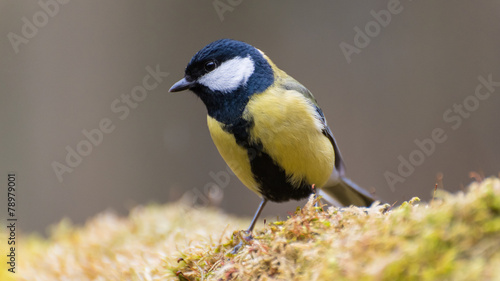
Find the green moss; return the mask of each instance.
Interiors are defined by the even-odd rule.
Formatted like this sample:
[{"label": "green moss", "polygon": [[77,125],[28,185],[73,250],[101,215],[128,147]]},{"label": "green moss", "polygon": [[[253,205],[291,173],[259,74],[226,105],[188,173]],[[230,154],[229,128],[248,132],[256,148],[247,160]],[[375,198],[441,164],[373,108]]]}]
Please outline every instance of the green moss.
[{"label": "green moss", "polygon": [[[415,198],[389,210],[389,205],[379,205],[368,209],[353,207],[340,209],[332,207],[315,208],[313,199],[284,221],[270,222],[254,232],[254,239],[247,240],[242,230],[249,223],[226,215],[216,210],[192,209],[179,204],[134,209],[127,219],[109,213],[101,214],[82,227],[75,227],[65,220],[53,229],[51,237],[47,239],[21,237],[24,246],[20,251],[19,280],[260,280],[485,280],[500,279],[500,179],[490,178],[480,183],[473,183],[467,191],[455,194],[439,191],[429,205]],[[229,253],[241,240],[246,245],[236,254]]]},{"label": "green moss", "polygon": [[[479,184],[472,184],[468,193],[450,194],[443,192],[438,193],[439,199],[434,200],[431,204],[419,204],[419,199],[415,198],[389,211],[386,206],[377,206],[367,209],[353,207],[340,209],[330,208],[319,212],[314,208],[312,198],[304,208],[299,210],[286,221],[271,223],[257,232],[256,237],[235,256],[224,256],[219,252],[209,267],[200,267],[194,253],[189,251],[184,252],[185,264],[173,267],[190,280],[243,279],[268,280],[330,280],[334,275],[336,280],[476,280],[500,276],[497,268],[491,261],[499,261],[500,233],[500,219],[498,215],[500,196],[500,183],[498,179],[490,178]],[[222,252],[229,252],[237,241],[224,245]],[[211,256],[211,250],[204,253],[205,260]]]}]

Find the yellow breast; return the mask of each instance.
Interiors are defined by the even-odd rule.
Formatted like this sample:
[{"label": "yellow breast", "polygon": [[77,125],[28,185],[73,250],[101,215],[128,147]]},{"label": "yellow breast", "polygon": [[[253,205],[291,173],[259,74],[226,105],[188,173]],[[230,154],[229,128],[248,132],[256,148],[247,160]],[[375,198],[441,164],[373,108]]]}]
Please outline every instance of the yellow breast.
[{"label": "yellow breast", "polygon": [[259,195],[260,195],[258,185],[253,176],[248,155],[247,150],[236,143],[235,137],[231,134],[223,130],[223,124],[211,117],[207,115],[207,122],[210,133],[214,143],[216,146],[220,154],[231,169],[244,185]]},{"label": "yellow breast", "polygon": [[244,119],[253,119],[254,124],[250,133],[253,142],[261,142],[265,152],[271,156],[286,172],[292,184],[297,185],[304,179],[310,184],[315,184],[318,188],[325,184],[333,170],[335,157],[333,147],[328,138],[323,135],[321,123],[317,117],[316,108],[303,95],[295,91],[287,91],[277,87],[270,87],[266,92],[253,96],[250,100],[244,113]]},{"label": "yellow breast", "polygon": [[[249,101],[242,118],[253,121],[253,125],[250,130],[251,142],[256,143],[261,143],[264,151],[281,167],[285,170],[290,182],[297,186],[305,179],[307,183],[320,187],[325,184],[333,170],[335,157],[333,147],[329,140],[322,133],[321,122],[315,117],[316,111],[313,105],[305,99],[301,94],[294,91],[270,91],[255,96]],[[260,195],[258,183],[254,179],[247,150],[237,144],[233,135],[223,130],[223,124],[207,115],[207,123],[213,140],[220,154],[239,179],[251,190]]]}]

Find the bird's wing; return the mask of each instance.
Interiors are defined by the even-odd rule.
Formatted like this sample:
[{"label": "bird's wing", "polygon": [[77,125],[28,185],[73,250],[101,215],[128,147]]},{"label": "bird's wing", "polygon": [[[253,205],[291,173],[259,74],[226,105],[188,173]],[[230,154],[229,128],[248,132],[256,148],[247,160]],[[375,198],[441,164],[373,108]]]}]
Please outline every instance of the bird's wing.
[{"label": "bird's wing", "polygon": [[292,90],[300,93],[314,105],[318,114],[320,120],[323,125],[322,133],[329,139],[332,144],[335,154],[335,165],[336,169],[340,176],[344,176],[345,169],[341,154],[335,139],[329,127],[328,127],[326,119],[316,100],[310,91],[304,86],[294,79],[292,77],[288,76],[281,81],[282,87],[287,90]]}]

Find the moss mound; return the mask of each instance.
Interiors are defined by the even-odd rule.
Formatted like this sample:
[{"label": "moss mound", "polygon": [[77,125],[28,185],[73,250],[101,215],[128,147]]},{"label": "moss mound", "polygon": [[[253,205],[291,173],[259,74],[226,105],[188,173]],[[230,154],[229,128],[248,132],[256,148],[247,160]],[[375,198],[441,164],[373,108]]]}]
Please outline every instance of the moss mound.
[{"label": "moss mound", "polygon": [[[165,206],[152,206],[134,209],[126,219],[106,212],[91,220],[83,227],[74,227],[64,221],[55,227],[50,238],[21,237],[18,272],[14,275],[20,280],[396,280],[485,280],[500,279],[500,179],[489,178],[479,183],[470,184],[468,191],[455,194],[439,192],[430,204],[419,203],[417,198],[389,210],[388,204],[366,208],[340,208],[329,207],[315,208],[312,198],[305,207],[298,210],[285,221],[267,223],[264,228],[255,231],[253,240],[246,240],[242,232],[236,230],[247,228],[248,221],[228,216],[216,210],[188,208],[179,203]],[[246,244],[235,256],[229,252],[241,239]]]}]

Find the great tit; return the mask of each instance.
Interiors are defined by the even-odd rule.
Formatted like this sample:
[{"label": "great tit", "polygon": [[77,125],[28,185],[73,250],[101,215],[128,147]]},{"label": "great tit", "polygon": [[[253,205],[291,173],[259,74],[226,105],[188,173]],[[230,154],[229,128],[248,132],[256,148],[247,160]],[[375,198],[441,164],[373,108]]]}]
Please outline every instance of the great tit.
[{"label": "great tit", "polygon": [[229,39],[222,39],[209,44],[195,54],[187,65],[184,78],[173,85],[168,92],[177,92],[190,89],[202,100],[208,110],[207,121],[211,136],[220,154],[242,183],[261,197],[262,201],[247,232],[251,233],[263,208],[268,201],[281,202],[306,198],[317,188],[321,188],[322,194],[336,205],[346,206],[350,205],[369,206],[374,202],[373,197],[344,176],[344,165],[336,141],[316,100],[308,89],[276,66],[262,51],[246,43]]}]

